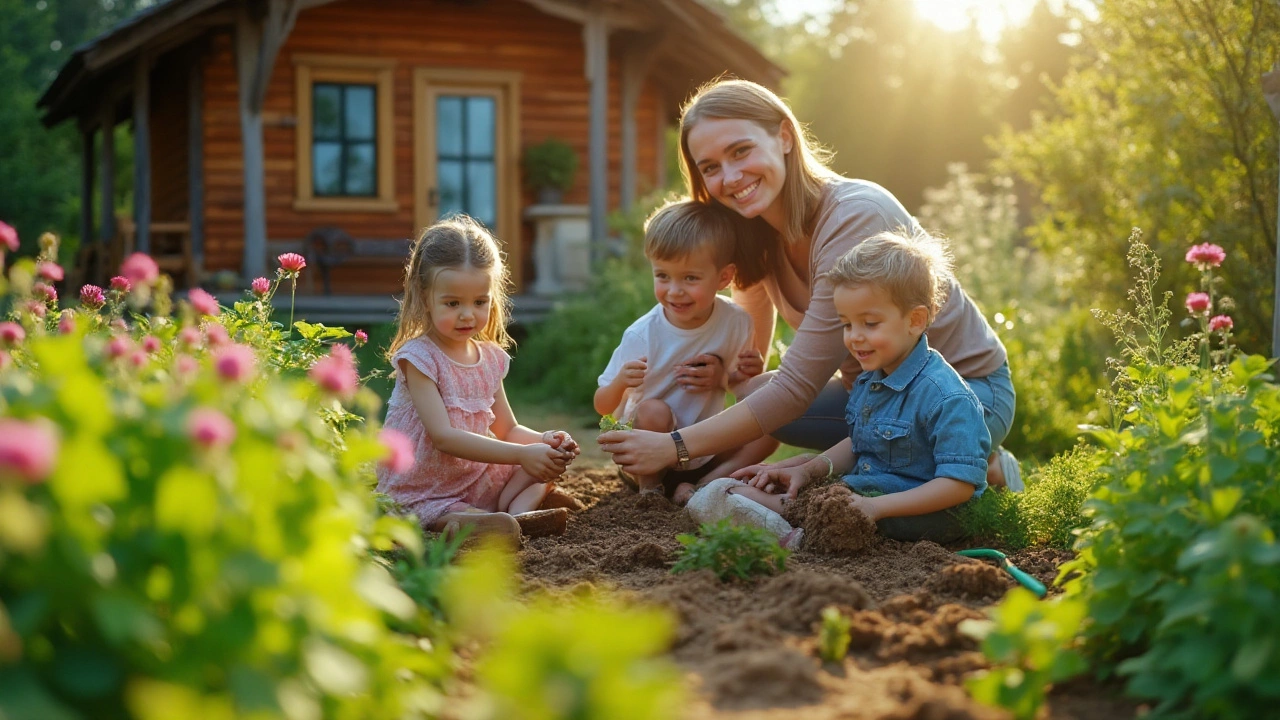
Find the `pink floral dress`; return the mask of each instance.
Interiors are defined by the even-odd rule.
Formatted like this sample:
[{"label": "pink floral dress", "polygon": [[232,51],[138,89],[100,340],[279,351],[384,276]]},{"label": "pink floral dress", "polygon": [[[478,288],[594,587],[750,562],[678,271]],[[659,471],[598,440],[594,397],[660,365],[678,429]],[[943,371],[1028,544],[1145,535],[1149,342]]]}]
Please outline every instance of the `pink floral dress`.
[{"label": "pink floral dress", "polygon": [[415,446],[415,464],[406,472],[397,474],[379,466],[377,490],[388,495],[417,516],[424,527],[429,527],[456,503],[465,503],[482,510],[496,511],[500,493],[519,466],[492,464],[460,458],[436,450],[425,430],[410,397],[401,363],[403,359],[435,382],[443,400],[452,427],[481,435],[492,436],[490,428],[495,418],[492,408],[494,398],[509,368],[510,358],[502,348],[492,342],[478,342],[480,360],[472,365],[465,365],[450,358],[432,341],[424,335],[405,343],[392,357],[397,377],[383,426],[403,432]]}]

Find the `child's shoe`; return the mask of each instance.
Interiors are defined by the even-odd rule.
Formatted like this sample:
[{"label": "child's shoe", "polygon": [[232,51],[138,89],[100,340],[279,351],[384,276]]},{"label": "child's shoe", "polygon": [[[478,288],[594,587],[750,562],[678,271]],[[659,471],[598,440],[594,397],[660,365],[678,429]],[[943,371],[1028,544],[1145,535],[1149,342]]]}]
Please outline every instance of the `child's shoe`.
[{"label": "child's shoe", "polygon": [[569,512],[567,508],[557,507],[558,508],[540,509],[517,514],[513,516],[522,534],[531,537],[541,537],[553,535],[561,535],[566,531]]},{"label": "child's shoe", "polygon": [[1024,492],[1025,486],[1021,473],[1020,465],[1015,456],[1003,447],[998,447],[997,452],[997,459],[1005,479],[1005,488],[1012,492]]}]

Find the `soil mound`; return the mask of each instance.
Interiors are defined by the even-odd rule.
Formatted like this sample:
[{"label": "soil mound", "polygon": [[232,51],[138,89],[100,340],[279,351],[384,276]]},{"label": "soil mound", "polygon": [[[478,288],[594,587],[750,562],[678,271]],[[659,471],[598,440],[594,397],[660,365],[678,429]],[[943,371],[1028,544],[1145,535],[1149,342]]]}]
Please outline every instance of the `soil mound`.
[{"label": "soil mound", "polygon": [[805,529],[804,550],[833,555],[853,555],[866,549],[876,541],[876,525],[851,505],[852,492],[842,484],[827,484],[801,493],[785,515],[788,521]]},{"label": "soil mound", "polygon": [[790,707],[813,704],[822,701],[823,690],[819,681],[816,661],[788,647],[726,653],[711,660],[702,670],[703,686],[717,708],[736,710],[759,708]]},{"label": "soil mound", "polygon": [[972,599],[999,599],[1014,584],[1012,578],[1000,568],[981,562],[965,562],[946,567],[929,581],[928,588],[937,594]]},{"label": "soil mound", "polygon": [[834,605],[848,611],[859,610],[875,605],[860,583],[843,576],[806,569],[799,569],[771,578],[762,584],[753,594],[760,605],[772,608],[764,614],[765,619],[785,631],[797,634],[809,634],[813,629],[813,625],[821,620],[821,611],[828,606]]}]

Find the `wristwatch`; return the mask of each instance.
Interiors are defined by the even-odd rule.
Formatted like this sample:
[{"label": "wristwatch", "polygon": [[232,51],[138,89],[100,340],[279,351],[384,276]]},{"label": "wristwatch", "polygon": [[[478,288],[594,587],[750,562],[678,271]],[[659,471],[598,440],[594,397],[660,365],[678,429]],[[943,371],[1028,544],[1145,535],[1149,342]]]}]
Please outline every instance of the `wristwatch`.
[{"label": "wristwatch", "polygon": [[690,462],[690,457],[686,446],[678,430],[674,431],[670,433],[676,447],[677,461],[675,468],[678,472],[688,469]]}]

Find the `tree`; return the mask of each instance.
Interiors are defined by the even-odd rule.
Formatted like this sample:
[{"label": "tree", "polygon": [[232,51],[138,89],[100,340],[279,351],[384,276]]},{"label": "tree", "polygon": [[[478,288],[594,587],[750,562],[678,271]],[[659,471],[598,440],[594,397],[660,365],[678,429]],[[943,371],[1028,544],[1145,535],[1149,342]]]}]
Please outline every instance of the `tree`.
[{"label": "tree", "polygon": [[1261,91],[1259,76],[1275,61],[1280,42],[1280,6],[1272,0],[1110,0],[1096,5],[1098,17],[1081,25],[1083,57],[1055,90],[1054,117],[1039,116],[1027,131],[1006,131],[998,144],[1004,149],[999,169],[1013,172],[1030,184],[1038,198],[1030,237],[1061,266],[1078,268],[1076,288],[1101,304],[1116,306],[1127,289],[1126,242],[1131,227],[1138,226],[1163,260],[1165,286],[1184,292],[1196,279],[1182,258],[1189,245],[1211,241],[1227,248],[1223,290],[1237,301],[1234,308],[1217,307],[1235,316],[1237,341],[1249,352],[1264,351],[1271,324],[1277,193],[1277,132]]}]

